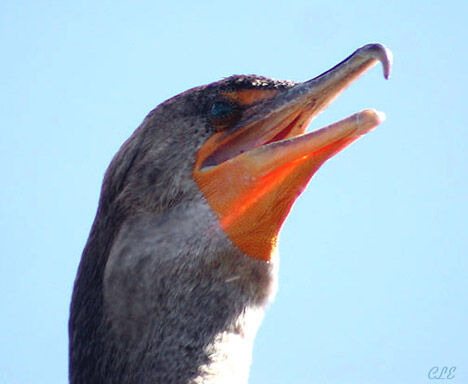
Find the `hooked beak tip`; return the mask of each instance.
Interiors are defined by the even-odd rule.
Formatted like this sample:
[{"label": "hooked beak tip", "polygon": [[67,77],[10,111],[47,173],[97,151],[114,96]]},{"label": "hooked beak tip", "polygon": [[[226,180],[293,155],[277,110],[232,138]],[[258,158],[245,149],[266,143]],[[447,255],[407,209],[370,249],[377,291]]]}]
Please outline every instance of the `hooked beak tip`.
[{"label": "hooked beak tip", "polygon": [[378,43],[369,44],[365,45],[357,50],[356,53],[360,56],[367,58],[372,58],[380,62],[383,66],[383,70],[384,78],[388,80],[390,76],[393,60],[393,55],[390,49],[383,45]]}]

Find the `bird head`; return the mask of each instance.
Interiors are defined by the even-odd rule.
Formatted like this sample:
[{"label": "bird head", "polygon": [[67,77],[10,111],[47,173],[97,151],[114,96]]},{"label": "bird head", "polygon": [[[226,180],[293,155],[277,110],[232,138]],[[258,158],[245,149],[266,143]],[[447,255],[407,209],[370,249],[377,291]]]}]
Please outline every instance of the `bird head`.
[{"label": "bird head", "polygon": [[242,252],[253,258],[268,261],[276,246],[279,231],[292,205],[312,176],[325,161],[384,120],[384,115],[371,109],[359,112],[337,123],[308,134],[304,134],[309,122],[333,101],[348,85],[378,62],[383,63],[384,75],[388,79],[392,54],[380,44],[369,44],[359,49],[342,62],[320,76],[301,83],[275,80],[257,76],[233,76],[211,84],[189,90],[163,103],[150,113],[140,127],[126,144],[135,154],[130,157],[125,149],[119,154],[127,159],[138,157],[137,167],[128,173],[122,201],[135,207],[147,210],[163,210],[182,200],[187,201],[198,198],[201,193],[215,213],[225,233]]}]

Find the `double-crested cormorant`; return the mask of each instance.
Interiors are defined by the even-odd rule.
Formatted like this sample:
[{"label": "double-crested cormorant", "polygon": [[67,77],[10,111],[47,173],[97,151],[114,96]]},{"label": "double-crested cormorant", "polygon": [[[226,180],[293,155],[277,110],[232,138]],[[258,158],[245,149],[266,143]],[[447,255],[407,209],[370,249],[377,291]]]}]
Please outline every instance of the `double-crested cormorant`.
[{"label": "double-crested cormorant", "polygon": [[114,157],[105,175],[97,214],[81,259],[73,293],[69,326],[70,346],[70,380],[71,384],[220,383],[247,383],[253,342],[265,308],[274,294],[277,281],[277,239],[279,230],[293,203],[316,171],[326,160],[380,123],[384,116],[373,110],[364,110],[329,126],[308,134],[303,134],[309,122],[354,80],[379,61],[383,64],[385,78],[390,74],[391,53],[381,45],[369,44],[359,49],[338,65],[314,79],[301,83],[274,80],[256,76],[233,76],[211,84],[189,90],[161,104],[152,111]]}]

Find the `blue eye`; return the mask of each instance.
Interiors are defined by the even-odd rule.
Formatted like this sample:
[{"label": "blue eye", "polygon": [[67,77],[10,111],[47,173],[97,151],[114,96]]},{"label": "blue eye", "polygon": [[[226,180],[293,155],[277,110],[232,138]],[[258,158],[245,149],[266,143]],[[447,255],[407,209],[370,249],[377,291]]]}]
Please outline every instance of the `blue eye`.
[{"label": "blue eye", "polygon": [[216,102],[212,105],[210,113],[211,113],[212,118],[213,117],[217,119],[224,119],[230,117],[234,112],[234,108],[230,105],[226,103],[222,102]]}]

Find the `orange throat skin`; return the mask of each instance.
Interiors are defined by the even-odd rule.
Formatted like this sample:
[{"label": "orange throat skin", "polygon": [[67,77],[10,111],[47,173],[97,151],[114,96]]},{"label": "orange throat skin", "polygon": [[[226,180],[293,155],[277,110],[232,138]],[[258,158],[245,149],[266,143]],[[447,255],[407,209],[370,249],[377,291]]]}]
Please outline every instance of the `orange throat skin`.
[{"label": "orange throat skin", "polygon": [[[294,202],[302,192],[313,175],[323,163],[358,138],[371,130],[384,120],[384,115],[374,110],[364,110],[329,126],[308,134],[303,134],[309,122],[355,79],[378,61],[382,62],[386,78],[390,69],[391,53],[379,44],[371,44],[361,48],[333,69],[318,77],[303,83],[299,83],[286,90],[275,91],[243,90],[239,92],[230,92],[227,96],[241,101],[244,109],[255,108],[255,115],[244,122],[241,118],[233,129],[228,129],[213,134],[198,152],[193,174],[195,181],[218,218],[221,226],[230,240],[245,254],[258,260],[269,261],[277,245],[278,234]],[[266,106],[262,111],[262,102]]]}]

